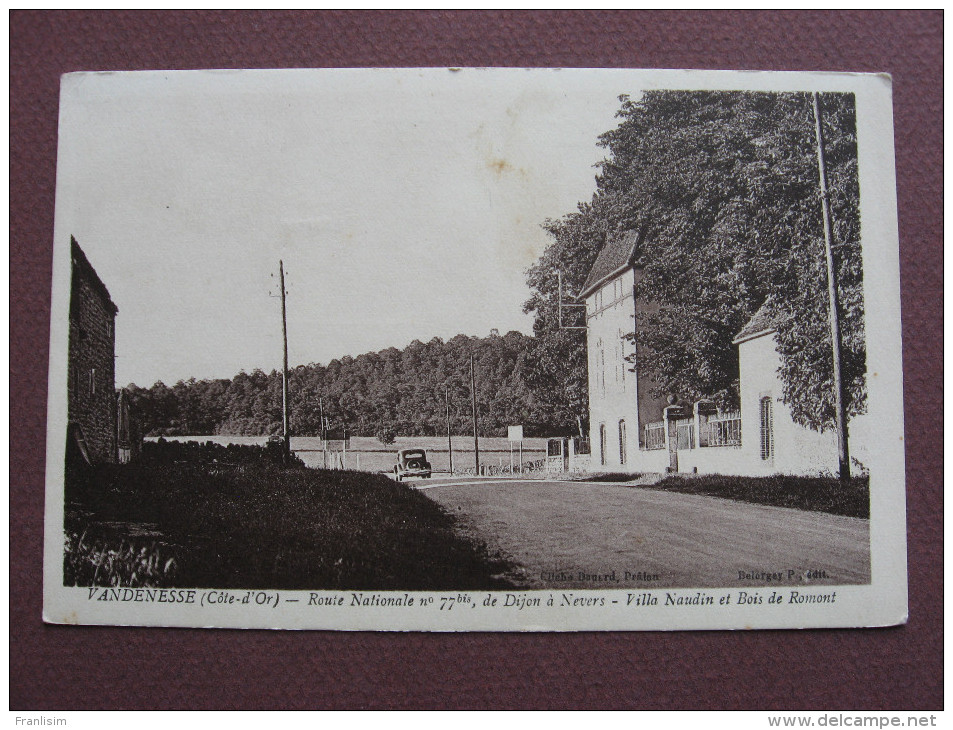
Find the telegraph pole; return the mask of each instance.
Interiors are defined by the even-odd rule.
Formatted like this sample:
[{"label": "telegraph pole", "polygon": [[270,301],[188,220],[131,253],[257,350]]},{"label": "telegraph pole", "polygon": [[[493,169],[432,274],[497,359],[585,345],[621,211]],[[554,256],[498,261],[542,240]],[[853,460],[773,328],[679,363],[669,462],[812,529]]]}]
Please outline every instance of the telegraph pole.
[{"label": "telegraph pole", "polygon": [[450,414],[449,391],[449,385],[445,383],[446,409],[446,422],[449,458],[449,471],[452,476],[453,473],[453,455],[451,433]]},{"label": "telegraph pole", "polygon": [[470,359],[471,405],[473,431],[475,460],[475,473],[478,477],[480,473],[479,452],[479,446],[477,420],[477,408],[475,384],[474,363],[474,357],[471,353]]},{"label": "telegraph pole", "polygon": [[823,132],[818,92],[812,92],[818,167],[822,207],[829,306],[829,320],[831,333],[835,406],[835,425],[838,444],[839,473],[842,483],[850,480],[850,468],[846,413],[844,404],[845,398],[841,369],[842,359],[837,282],[832,250],[832,232],[826,170]]},{"label": "telegraph pole", "polygon": [[288,354],[286,312],[286,296],[283,265],[283,261],[280,260],[279,265],[281,295],[282,317],[283,355],[282,386],[283,443],[282,457],[283,463],[287,465],[290,455],[289,409],[288,390]]}]

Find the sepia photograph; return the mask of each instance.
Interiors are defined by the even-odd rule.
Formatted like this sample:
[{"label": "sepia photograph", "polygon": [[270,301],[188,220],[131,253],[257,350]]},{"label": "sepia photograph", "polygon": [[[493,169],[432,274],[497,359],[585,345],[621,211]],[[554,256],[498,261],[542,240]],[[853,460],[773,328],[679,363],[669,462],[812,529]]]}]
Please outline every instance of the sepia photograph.
[{"label": "sepia photograph", "polygon": [[870,74],[562,69],[431,68],[73,73],[61,77],[51,318],[44,563],[44,619],[51,623],[299,629],[557,631],[886,626],[906,621],[906,544],[899,270],[890,77]]}]

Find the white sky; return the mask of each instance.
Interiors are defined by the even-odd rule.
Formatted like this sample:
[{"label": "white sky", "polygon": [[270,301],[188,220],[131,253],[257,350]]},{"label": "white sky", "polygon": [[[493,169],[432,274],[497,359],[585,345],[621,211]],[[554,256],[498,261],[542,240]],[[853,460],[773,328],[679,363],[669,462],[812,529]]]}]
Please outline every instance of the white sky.
[{"label": "white sky", "polygon": [[528,294],[524,274],[549,242],[539,224],[572,211],[594,191],[594,164],[605,156],[596,136],[616,125],[619,93],[638,94],[631,71],[430,70],[100,73],[65,76],[61,103],[56,232],[59,257],[74,234],[117,303],[117,384],[232,376],[242,369],[281,367],[280,304],[276,296],[278,260],[283,258],[287,272],[289,356],[291,366],[459,334],[486,336],[491,329],[531,331],[531,318],[520,313]]}]

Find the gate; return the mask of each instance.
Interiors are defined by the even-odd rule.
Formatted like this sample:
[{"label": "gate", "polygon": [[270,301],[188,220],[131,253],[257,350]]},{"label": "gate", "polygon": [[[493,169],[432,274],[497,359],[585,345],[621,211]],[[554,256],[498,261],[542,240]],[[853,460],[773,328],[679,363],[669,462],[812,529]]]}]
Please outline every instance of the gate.
[{"label": "gate", "polygon": [[678,436],[679,422],[684,423],[684,409],[680,406],[672,404],[666,407],[663,412],[663,416],[666,426],[667,443],[669,455],[669,472],[678,472]]},{"label": "gate", "polygon": [[552,438],[547,440],[547,451],[546,468],[548,472],[565,472],[568,468],[568,451],[566,439],[562,438]]},{"label": "gate", "polygon": [[677,450],[695,449],[694,419],[680,419],[675,422],[676,440]]}]

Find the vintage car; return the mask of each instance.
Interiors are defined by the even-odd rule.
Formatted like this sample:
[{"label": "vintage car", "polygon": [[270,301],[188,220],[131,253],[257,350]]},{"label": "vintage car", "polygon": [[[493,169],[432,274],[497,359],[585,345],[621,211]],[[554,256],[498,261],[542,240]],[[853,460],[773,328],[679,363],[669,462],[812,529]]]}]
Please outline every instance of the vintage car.
[{"label": "vintage car", "polygon": [[427,460],[425,450],[418,448],[409,448],[398,451],[397,456],[397,463],[394,468],[395,477],[397,481],[401,481],[407,477],[415,477],[430,478],[432,472],[431,465]]}]

